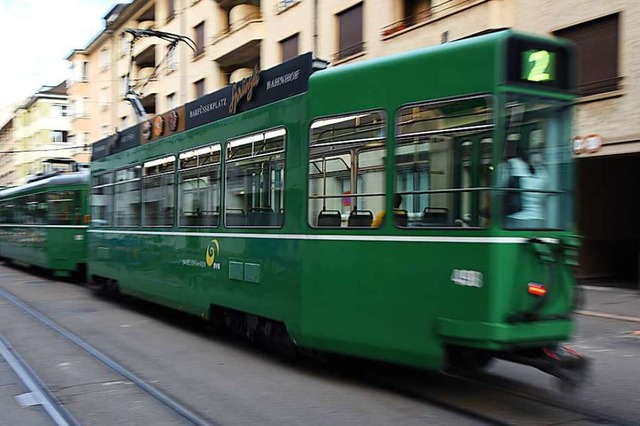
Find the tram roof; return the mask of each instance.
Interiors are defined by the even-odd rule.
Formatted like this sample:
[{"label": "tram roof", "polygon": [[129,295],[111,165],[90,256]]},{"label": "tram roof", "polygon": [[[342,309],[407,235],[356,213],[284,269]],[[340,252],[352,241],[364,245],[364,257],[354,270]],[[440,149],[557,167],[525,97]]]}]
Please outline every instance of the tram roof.
[{"label": "tram roof", "polygon": [[7,188],[0,191],[0,199],[7,198],[40,189],[60,186],[64,186],[78,184],[88,184],[90,179],[90,173],[88,169],[81,169],[80,171],[76,172],[56,174],[42,179],[19,186]]}]

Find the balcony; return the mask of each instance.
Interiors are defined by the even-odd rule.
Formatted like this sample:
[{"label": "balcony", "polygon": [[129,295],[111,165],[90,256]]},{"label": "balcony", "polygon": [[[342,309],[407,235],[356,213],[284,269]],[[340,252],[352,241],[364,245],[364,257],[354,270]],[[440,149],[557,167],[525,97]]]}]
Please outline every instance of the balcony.
[{"label": "balcony", "polygon": [[240,19],[235,21],[228,29],[214,37],[211,43],[216,46],[214,60],[223,68],[237,68],[243,66],[252,61],[260,56],[260,43],[265,37],[265,28],[260,13],[253,13],[247,15]]},{"label": "balcony", "polygon": [[382,28],[381,33],[382,37],[385,38],[397,33],[404,31],[404,30],[427,22],[432,19],[433,15],[431,10],[430,9],[424,10],[414,15],[405,16],[402,20],[393,23],[386,26]]},{"label": "balcony", "polygon": [[260,5],[260,0],[214,0],[220,7],[226,10],[228,10],[236,6],[241,5],[250,5],[259,7]]}]

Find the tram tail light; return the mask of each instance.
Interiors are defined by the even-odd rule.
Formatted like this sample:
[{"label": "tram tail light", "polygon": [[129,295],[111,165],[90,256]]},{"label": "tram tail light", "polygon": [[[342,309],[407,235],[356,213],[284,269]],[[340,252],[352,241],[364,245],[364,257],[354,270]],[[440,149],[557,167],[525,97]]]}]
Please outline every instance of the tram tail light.
[{"label": "tram tail light", "polygon": [[546,287],[544,285],[537,283],[529,283],[528,286],[528,290],[529,294],[533,294],[532,295],[541,297],[546,295],[547,291]]},{"label": "tram tail light", "polygon": [[88,225],[89,224],[90,224],[91,219],[90,214],[89,216],[88,214],[84,216],[84,223]]}]

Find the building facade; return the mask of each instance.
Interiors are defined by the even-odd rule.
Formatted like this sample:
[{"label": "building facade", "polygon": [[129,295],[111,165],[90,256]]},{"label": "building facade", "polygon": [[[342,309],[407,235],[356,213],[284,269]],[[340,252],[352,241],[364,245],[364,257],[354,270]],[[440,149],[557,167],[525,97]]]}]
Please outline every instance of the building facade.
[{"label": "building facade", "polygon": [[68,137],[71,127],[71,122],[68,111],[69,105],[65,82],[55,86],[44,86],[37,92],[16,108],[12,121],[13,155],[15,177],[13,184],[24,184],[28,177],[43,171],[42,161],[56,156],[72,158],[76,152],[89,149],[82,147],[76,147],[70,144]]},{"label": "building facade", "polygon": [[[267,69],[300,53],[309,51],[336,66],[451,41],[493,29],[512,27],[520,30],[569,37],[579,46],[580,98],[575,114],[576,155],[578,159],[578,230],[584,236],[579,274],[583,279],[606,279],[637,286],[640,267],[640,228],[635,219],[639,212],[640,131],[638,124],[640,97],[640,56],[635,48],[640,42],[640,10],[634,0],[589,1],[573,0],[315,0],[135,0],[128,4],[117,4],[105,17],[105,29],[84,48],[73,51],[69,56],[74,75],[68,86],[73,116],[69,137],[74,144],[90,143],[134,124],[137,118],[131,105],[125,99],[127,92],[136,93],[146,113],[152,116],[190,101],[250,74],[254,68]],[[150,36],[150,29],[189,37],[196,45],[177,42],[172,49],[172,39]]]},{"label": "building facade", "polygon": [[17,180],[17,172],[14,155],[15,147],[13,136],[13,121],[9,116],[5,119],[0,120],[0,123],[4,123],[0,127],[0,188],[6,187],[14,185]]}]

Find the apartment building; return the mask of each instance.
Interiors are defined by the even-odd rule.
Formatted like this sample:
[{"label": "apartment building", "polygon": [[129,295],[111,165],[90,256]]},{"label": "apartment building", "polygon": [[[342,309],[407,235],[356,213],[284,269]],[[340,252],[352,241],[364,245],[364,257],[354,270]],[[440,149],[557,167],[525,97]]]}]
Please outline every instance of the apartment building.
[{"label": "apartment building", "polygon": [[29,175],[37,174],[42,171],[42,160],[57,156],[64,157],[72,157],[76,153],[85,149],[75,147],[70,144],[68,137],[71,127],[71,121],[68,113],[69,103],[66,91],[66,83],[63,82],[56,86],[43,86],[33,95],[15,109],[11,124],[11,135],[8,137],[12,146],[11,150],[10,161],[6,163],[0,163],[0,176],[6,175],[11,177],[11,184],[24,184]]},{"label": "apartment building", "polygon": [[[633,0],[562,0],[307,0],[136,0],[128,4],[117,4],[105,16],[105,29],[84,48],[73,51],[69,56],[75,74],[68,87],[74,116],[69,138],[79,144],[95,141],[136,123],[133,107],[123,99],[128,89],[137,92],[147,115],[162,113],[249,75],[254,68],[266,69],[298,54],[309,51],[336,66],[451,41],[489,30],[508,27],[539,33],[553,34],[574,39],[580,50],[580,98],[576,114],[575,138],[578,163],[578,228],[583,237],[580,274],[583,278],[603,278],[637,285],[640,266],[640,227],[633,219],[639,216],[640,131],[637,126],[640,102],[640,56],[634,48],[640,44],[640,9]],[[187,36],[195,42],[195,47],[179,42],[171,47],[172,39],[144,36],[148,29]],[[596,140],[595,147],[585,144]]]},{"label": "apartment building", "polygon": [[0,130],[0,188],[11,186],[17,181],[17,172],[15,164],[14,153],[15,148],[14,144],[12,119],[9,117],[0,117]]}]

